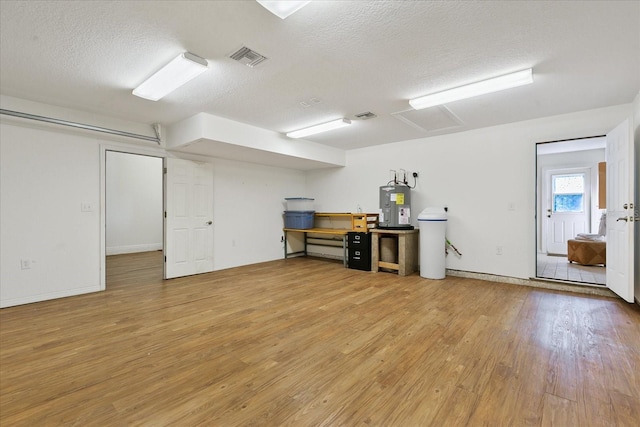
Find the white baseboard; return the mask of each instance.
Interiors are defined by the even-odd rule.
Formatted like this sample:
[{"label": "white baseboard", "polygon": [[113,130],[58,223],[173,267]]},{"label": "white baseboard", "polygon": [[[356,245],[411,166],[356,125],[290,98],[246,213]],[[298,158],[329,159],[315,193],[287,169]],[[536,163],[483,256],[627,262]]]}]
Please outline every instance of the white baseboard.
[{"label": "white baseboard", "polygon": [[553,290],[557,290],[585,294],[616,298],[620,298],[607,288],[602,286],[563,282],[553,280],[537,279],[526,279],[482,273],[478,273],[466,271],[446,269],[446,274],[453,276],[478,279],[481,280],[527,286]]},{"label": "white baseboard", "polygon": [[106,248],[106,256],[112,255],[132,253],[145,252],[154,251],[163,249],[163,243],[152,243],[150,244],[131,245],[123,246],[114,246]]},{"label": "white baseboard", "polygon": [[0,308],[3,308],[33,303],[49,300],[61,298],[83,294],[97,292],[101,290],[99,286],[92,286],[90,287],[86,287],[70,289],[53,292],[27,296],[26,297],[12,298],[0,300]]}]

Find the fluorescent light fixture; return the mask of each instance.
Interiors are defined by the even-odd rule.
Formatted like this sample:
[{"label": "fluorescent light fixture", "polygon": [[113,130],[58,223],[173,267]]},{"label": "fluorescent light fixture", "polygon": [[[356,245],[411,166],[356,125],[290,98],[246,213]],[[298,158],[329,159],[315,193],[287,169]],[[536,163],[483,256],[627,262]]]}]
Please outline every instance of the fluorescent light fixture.
[{"label": "fluorescent light fixture", "polygon": [[208,69],[208,64],[206,60],[189,52],[186,52],[181,54],[155,73],[131,92],[135,95],[149,100],[156,101],[165,96],[199,75]]},{"label": "fluorescent light fixture", "polygon": [[289,1],[285,0],[283,1],[267,0],[255,0],[265,8],[275,15],[282,19],[286,18],[300,9],[310,2],[310,0],[304,1],[297,1],[293,0]]},{"label": "fluorescent light fixture", "polygon": [[409,104],[416,110],[422,109],[476,96],[498,91],[523,85],[533,83],[532,68],[524,70],[470,84],[432,94],[409,100]]},{"label": "fluorescent light fixture", "polygon": [[290,132],[285,135],[291,138],[300,138],[311,135],[335,129],[347,126],[351,124],[351,121],[344,118],[335,120],[299,130]]}]

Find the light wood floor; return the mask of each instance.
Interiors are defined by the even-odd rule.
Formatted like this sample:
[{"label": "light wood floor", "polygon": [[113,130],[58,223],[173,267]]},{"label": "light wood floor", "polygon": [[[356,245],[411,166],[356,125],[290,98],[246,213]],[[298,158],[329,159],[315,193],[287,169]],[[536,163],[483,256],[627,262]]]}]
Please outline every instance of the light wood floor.
[{"label": "light wood floor", "polygon": [[108,258],[108,291],[0,310],[0,426],[82,425],[266,426],[477,426],[637,426],[640,419],[640,308],[621,300],[557,292],[463,278],[449,278],[440,281],[346,269],[338,262],[308,258],[293,258],[168,281],[161,281],[160,252]]}]

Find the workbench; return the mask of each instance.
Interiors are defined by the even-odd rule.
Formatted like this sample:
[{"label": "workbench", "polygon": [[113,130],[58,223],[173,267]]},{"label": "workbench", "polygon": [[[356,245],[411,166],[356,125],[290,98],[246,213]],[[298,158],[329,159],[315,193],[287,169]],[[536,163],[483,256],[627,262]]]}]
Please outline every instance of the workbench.
[{"label": "workbench", "polygon": [[[351,230],[321,228],[301,229],[283,228],[284,236],[284,257],[287,258],[293,255],[307,255],[307,251],[309,234],[322,236],[326,237],[320,237],[319,240],[326,240],[325,246],[337,246],[332,244],[326,244],[331,241],[335,242],[337,241],[341,241],[343,250],[343,263],[346,268],[347,264],[347,233]],[[304,233],[304,250],[289,253],[287,250],[288,234],[289,232]],[[314,242],[315,245],[322,245],[323,243]]]},{"label": "workbench", "polygon": [[[302,255],[307,255],[307,249],[309,244],[309,239],[312,239],[312,245],[338,247],[337,243],[340,243],[343,251],[343,265],[347,268],[348,252],[347,236],[350,231],[363,232],[369,232],[373,230],[373,227],[377,226],[379,213],[338,213],[316,212],[314,215],[314,227],[309,229],[283,228],[284,236],[284,256],[286,260],[289,256]],[[304,246],[302,251],[288,252],[288,233],[303,233]]]}]

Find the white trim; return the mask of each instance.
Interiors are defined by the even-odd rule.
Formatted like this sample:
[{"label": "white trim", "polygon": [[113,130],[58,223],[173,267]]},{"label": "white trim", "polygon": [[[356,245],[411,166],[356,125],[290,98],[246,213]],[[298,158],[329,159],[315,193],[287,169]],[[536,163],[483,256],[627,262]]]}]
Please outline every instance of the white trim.
[{"label": "white trim", "polygon": [[10,307],[27,304],[47,301],[49,300],[97,292],[101,290],[94,286],[88,287],[69,289],[63,291],[41,294],[24,297],[9,299],[3,299],[1,302],[0,308]]},{"label": "white trim", "polygon": [[163,248],[163,243],[162,242],[158,243],[146,244],[130,245],[118,246],[106,247],[106,256],[113,255],[124,254],[146,252],[162,250]]}]

